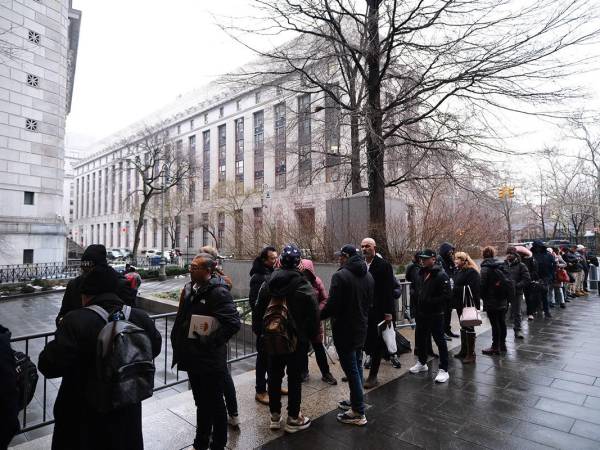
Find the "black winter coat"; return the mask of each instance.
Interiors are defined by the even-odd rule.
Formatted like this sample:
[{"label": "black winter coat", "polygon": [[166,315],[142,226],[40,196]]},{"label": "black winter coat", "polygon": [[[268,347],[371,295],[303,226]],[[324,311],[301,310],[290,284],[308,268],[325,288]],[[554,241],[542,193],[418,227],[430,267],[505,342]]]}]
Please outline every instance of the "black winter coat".
[{"label": "black winter coat", "polygon": [[378,324],[384,320],[385,314],[390,314],[395,321],[396,315],[394,297],[393,293],[394,289],[394,274],[391,264],[379,256],[375,256],[372,261],[368,269],[374,280],[374,290],[372,304],[369,312],[367,338],[365,344],[365,351],[370,355],[379,348],[384,348],[385,345],[378,331]]},{"label": "black winter coat", "polygon": [[[460,311],[465,305],[463,307],[463,291],[467,289],[465,293],[465,304],[467,298],[471,298],[470,295],[472,294],[473,306],[480,310],[480,275],[478,271],[472,268],[467,268],[465,269],[458,269],[453,278],[453,288],[452,292],[453,296],[453,307]],[[468,288],[470,288],[470,294]]]},{"label": "black winter coat", "polygon": [[531,283],[531,277],[526,265],[520,261],[520,257],[518,257],[511,262],[507,260],[504,261],[504,265],[511,278],[515,285],[515,295],[521,295],[528,288]]},{"label": "black winter coat", "polygon": [[557,264],[555,258],[547,252],[545,249],[533,252],[533,257],[537,263],[537,267],[539,279],[543,280],[548,284],[552,282],[555,276],[556,268]]},{"label": "black winter coat", "polygon": [[447,304],[452,299],[452,294],[449,277],[441,266],[436,264],[431,268],[422,268],[419,272],[419,276],[416,282],[417,299],[416,300],[416,316],[426,317],[428,316],[443,315]]},{"label": "black winter coat", "polygon": [[489,259],[484,259],[481,265],[481,288],[480,292],[483,300],[483,306],[485,311],[493,311],[507,309],[509,299],[505,296],[501,295],[495,284],[496,279],[492,273],[495,268],[503,268],[503,263],[498,261],[493,258],[487,258]]},{"label": "black winter coat", "polygon": [[[207,283],[198,287],[195,291],[193,281],[187,282],[181,293],[178,311],[171,334],[171,339],[173,351],[173,366],[177,365],[179,370],[193,372],[223,374],[227,372],[227,343],[239,330],[241,326],[240,316],[236,308],[228,285],[224,279],[218,276],[213,276]],[[202,315],[214,317],[218,320],[220,326],[208,336],[200,338],[188,338],[190,323],[192,315]]]},{"label": "black winter coat", "polygon": [[451,243],[445,242],[440,246],[438,253],[439,253],[438,264],[440,264],[450,279],[454,279],[453,278],[457,270],[458,270],[454,262],[453,258],[450,254],[455,248]]},{"label": "black winter coat", "polygon": [[318,303],[315,297],[314,289],[308,280],[298,270],[276,269],[267,282],[264,283],[260,290],[256,306],[257,322],[255,332],[258,336],[263,334],[263,324],[262,320],[272,296],[286,298],[289,311],[295,327],[295,332],[298,338],[298,342],[304,345],[308,344],[319,331],[319,312]]},{"label": "black winter coat", "polygon": [[349,351],[363,348],[367,335],[369,310],[373,301],[374,285],[373,277],[369,272],[363,258],[357,255],[350,258],[332,277],[329,292],[329,300],[321,312],[321,320],[331,318],[332,331],[334,343],[338,351]]},{"label": "black winter coat", "polygon": [[[141,416],[142,412],[141,403],[123,408],[103,414],[96,412],[86,400],[86,392],[95,385],[97,336],[105,324],[97,313],[86,308],[80,308],[68,313],[59,324],[54,340],[48,343],[40,354],[38,367],[40,372],[49,378],[63,377],[54,406],[54,416],[56,421],[53,434],[52,450],[124,449],[143,449],[143,444]],[[162,339],[153,322],[145,311],[133,307],[128,320],[145,330],[150,338],[154,358],[160,353]],[[90,304],[101,306],[110,314],[122,309],[123,303],[116,294],[108,293],[95,296]]]},{"label": "black winter coat", "polygon": [[11,332],[0,324],[0,450],[5,450],[15,434],[19,431],[20,427],[18,419],[18,399],[16,381],[16,372],[15,359],[10,344]]},{"label": "black winter coat", "polygon": [[[55,321],[57,326],[65,315],[69,312],[78,309],[82,307],[81,288],[85,274],[82,274],[68,282],[63,298],[60,310]],[[132,289],[124,275],[118,273],[118,287],[117,294],[120,299],[127,305],[134,307],[137,294],[137,289]]]},{"label": "black winter coat", "polygon": [[274,269],[266,266],[260,257],[257,257],[254,261],[250,273],[250,279],[249,302],[252,313],[252,329],[256,330],[260,329],[260,323],[262,320],[262,316],[259,317],[255,312],[255,308],[258,297],[258,294],[262,285],[270,276],[273,272]]}]

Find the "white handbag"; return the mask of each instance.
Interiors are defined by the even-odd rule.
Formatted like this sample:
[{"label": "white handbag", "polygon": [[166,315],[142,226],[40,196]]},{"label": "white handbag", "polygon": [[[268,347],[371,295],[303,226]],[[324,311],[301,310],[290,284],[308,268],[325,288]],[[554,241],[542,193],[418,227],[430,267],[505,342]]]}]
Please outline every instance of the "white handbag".
[{"label": "white handbag", "polygon": [[[382,337],[387,349],[389,354],[394,354],[397,352],[396,335],[395,329],[391,322],[386,325],[381,333]],[[383,322],[379,325],[382,325],[386,322]]]},{"label": "white handbag", "polygon": [[[470,286],[463,286],[463,310],[459,320],[462,327],[471,327],[478,326],[482,324],[482,322],[479,310],[474,306],[473,297]],[[467,288],[470,293],[467,297],[466,293]],[[465,298],[467,300],[465,303]]]}]

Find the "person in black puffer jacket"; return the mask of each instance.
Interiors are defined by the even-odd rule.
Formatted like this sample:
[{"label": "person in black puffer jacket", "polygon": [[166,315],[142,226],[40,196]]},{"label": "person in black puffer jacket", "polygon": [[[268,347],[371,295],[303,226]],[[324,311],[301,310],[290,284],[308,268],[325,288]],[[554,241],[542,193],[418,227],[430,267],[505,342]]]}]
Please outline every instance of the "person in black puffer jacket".
[{"label": "person in black puffer jacket", "polygon": [[362,354],[367,336],[368,320],[369,311],[373,301],[374,281],[363,258],[352,245],[346,245],[337,253],[341,268],[332,276],[328,302],[321,312],[321,320],[331,317],[333,340],[344,372],[348,380],[350,392],[350,402],[344,401],[345,406],[350,407],[351,411],[338,415],[338,421],[361,425],[367,424],[364,416]]},{"label": "person in black puffer jacket", "polygon": [[515,338],[520,339],[524,339],[521,330],[521,303],[524,292],[529,286],[531,282],[531,277],[526,265],[522,262],[518,253],[514,247],[509,247],[507,250],[507,255],[505,261],[504,260],[505,269],[510,276],[515,285],[515,295],[510,307],[510,316],[513,321],[513,327]]},{"label": "person in black puffer jacket", "polygon": [[[142,402],[103,413],[95,408],[94,387],[98,385],[97,374],[100,370],[97,366],[97,338],[106,323],[97,313],[88,308],[81,307],[68,313],[59,324],[53,341],[49,342],[40,354],[38,366],[40,372],[48,378],[63,377],[54,406],[54,415],[55,421],[52,439],[52,450],[80,450],[108,449],[143,450],[142,420]],[[110,316],[123,309],[124,303],[116,294],[118,287],[118,276],[112,268],[99,264],[86,274],[81,284],[82,306],[96,305],[105,310]],[[157,356],[161,349],[162,339],[153,322],[145,311],[133,307],[130,312],[129,321],[144,330],[151,341],[153,358]]]},{"label": "person in black puffer jacket", "polygon": [[[458,251],[455,255],[455,261],[457,268],[453,280],[453,305],[456,309],[460,319],[464,306],[473,306],[480,310],[480,277],[479,268],[467,253]],[[473,327],[465,327],[461,326],[461,350],[455,357],[461,359],[464,364],[474,363],[476,361],[475,348],[476,333]]]},{"label": "person in black puffer jacket", "polygon": [[[451,281],[451,288],[457,269],[454,256],[455,254],[455,248],[453,244],[445,242],[440,245],[439,251],[438,262],[446,273]],[[451,324],[452,310],[455,308],[452,301],[449,297],[444,314],[444,328],[445,338],[448,340],[459,336],[452,331]]]},{"label": "person in black puffer jacket", "polygon": [[548,292],[553,282],[556,271],[556,262],[553,256],[548,253],[547,248],[540,239],[533,242],[531,249],[533,257],[537,264],[538,278],[537,283],[534,283],[532,295],[536,298],[535,303],[538,307],[542,303],[545,318],[552,318],[549,309]]},{"label": "person in black puffer jacket", "polygon": [[[226,281],[215,273],[217,266],[217,260],[210,254],[202,253],[195,257],[190,266],[191,281],[187,283],[182,291],[178,310],[171,334],[171,339],[173,350],[173,367],[176,363],[179,370],[187,371],[197,409],[197,425],[194,449],[207,449],[212,436],[211,448],[223,449],[227,443],[227,413],[223,398],[227,373],[227,342],[237,333],[241,326],[240,317]],[[197,335],[193,338],[188,338],[192,315],[201,315],[214,317],[218,321],[219,327],[206,336]]]},{"label": "person in black puffer jacket", "polygon": [[267,380],[266,376],[267,370],[267,357],[259,344],[260,340],[260,332],[262,324],[262,318],[256,314],[256,305],[259,291],[264,282],[269,278],[274,269],[274,265],[277,259],[277,250],[271,246],[267,246],[261,250],[261,253],[254,259],[250,273],[250,279],[249,302],[252,313],[252,329],[256,336],[256,345],[257,353],[255,367],[255,400],[262,404],[269,405],[269,400],[267,390]]},{"label": "person in black puffer jacket", "polygon": [[[501,290],[499,279],[496,271],[504,270],[503,264],[495,259],[495,249],[491,247],[486,247],[483,251],[483,261],[481,265],[481,296],[483,300],[483,306],[492,327],[492,344],[490,348],[482,350],[482,353],[488,355],[498,355],[502,352],[506,352],[506,329],[505,316],[509,301],[514,295],[508,295]],[[509,278],[508,273],[505,277]]]},{"label": "person in black puffer jacket", "polygon": [[409,369],[412,374],[427,371],[427,341],[430,332],[438,347],[440,360],[438,373],[434,381],[443,383],[449,380],[448,368],[448,352],[447,345],[444,335],[444,313],[447,303],[451,301],[451,291],[450,280],[446,273],[440,265],[436,264],[436,252],[428,249],[421,251],[418,255],[422,262],[423,267],[419,273],[415,288],[417,292],[416,313],[416,323],[415,338],[418,351],[418,363]]},{"label": "person in black puffer jacket", "polygon": [[20,427],[18,419],[18,396],[17,389],[16,370],[14,354],[10,344],[11,332],[0,324],[0,428],[0,450],[6,450],[14,435],[19,431]]},{"label": "person in black puffer jacket", "polygon": [[293,433],[308,428],[311,422],[309,418],[302,415],[300,408],[302,391],[301,376],[308,347],[310,340],[319,332],[319,310],[313,287],[298,269],[301,259],[301,252],[295,244],[287,244],[282,251],[280,258],[281,268],[274,271],[269,280],[264,283],[260,290],[256,307],[257,317],[263,317],[272,298],[285,298],[293,326],[291,332],[295,334],[297,341],[296,349],[293,353],[282,355],[268,355],[268,383],[269,405],[271,416],[270,428],[275,429],[281,428],[281,384],[286,366],[288,378],[288,417],[285,426],[286,431]]}]

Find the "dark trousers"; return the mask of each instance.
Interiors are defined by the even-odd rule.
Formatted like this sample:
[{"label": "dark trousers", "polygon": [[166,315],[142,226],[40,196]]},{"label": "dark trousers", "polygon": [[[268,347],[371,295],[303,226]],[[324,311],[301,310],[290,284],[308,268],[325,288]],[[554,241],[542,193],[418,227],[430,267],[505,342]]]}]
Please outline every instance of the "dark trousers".
[{"label": "dark trousers", "polygon": [[256,344],[257,354],[256,359],[255,378],[256,376],[255,387],[256,393],[263,393],[267,392],[267,377],[266,379],[267,371],[268,359],[260,343],[260,336],[257,336],[256,340]]},{"label": "dark trousers", "polygon": [[533,315],[537,312],[539,305],[539,297],[535,293],[535,289],[531,288],[526,289],[524,292],[526,303],[527,311],[527,315]]},{"label": "dark trousers", "polygon": [[[320,342],[315,342],[317,343],[312,343],[312,345],[317,363],[317,364],[323,377],[330,372],[326,352],[324,345]],[[308,359],[308,351],[304,360],[302,372],[304,374],[309,374]]]},{"label": "dark trousers", "polygon": [[268,356],[268,367],[267,371],[269,380],[268,384],[269,404],[271,414],[281,414],[281,386],[284,375],[284,371],[287,367],[288,387],[288,416],[296,418],[300,412],[301,396],[302,389],[301,376],[307,352],[307,346],[299,344],[296,352],[288,355],[272,356]]},{"label": "dark trousers", "polygon": [[444,330],[443,328],[444,333],[448,333],[451,332],[451,322],[453,307],[452,300],[448,300],[445,306],[444,317]]},{"label": "dark trousers", "polygon": [[418,351],[418,359],[424,365],[427,361],[427,350],[430,344],[428,341],[429,336],[432,336],[438,348],[439,354],[439,368],[448,371],[448,351],[443,329],[444,325],[444,314],[428,316],[416,316],[416,323],[415,338]]},{"label": "dark trousers", "polygon": [[508,310],[509,317],[513,322],[513,329],[515,332],[521,330],[521,319],[522,321],[521,312],[521,308],[522,294],[516,294],[510,303],[510,306]]},{"label": "dark trousers", "polygon": [[369,371],[369,378],[375,378],[377,377],[381,362],[383,350],[381,346],[379,346],[370,353],[371,362],[371,367]]},{"label": "dark trousers", "polygon": [[238,416],[238,407],[235,386],[230,372],[228,371],[224,381],[224,394],[227,412],[231,416]]},{"label": "dark trousers", "polygon": [[189,372],[188,375],[192,390],[195,403],[197,410],[197,424],[196,435],[193,445],[196,450],[201,450],[208,449],[211,436],[212,435],[211,449],[223,449],[227,442],[227,414],[224,399],[225,374],[212,372],[206,373],[195,373]]},{"label": "dark trousers", "polygon": [[492,347],[498,349],[499,349],[505,345],[507,330],[505,319],[506,313],[506,309],[499,310],[493,310],[487,311],[488,318],[490,322],[492,329]]},{"label": "dark trousers", "polygon": [[363,381],[364,383],[362,364],[362,349],[344,351],[338,349],[337,353],[338,353],[340,364],[347,378],[350,391],[350,402],[354,411],[362,415],[365,412],[363,390]]}]

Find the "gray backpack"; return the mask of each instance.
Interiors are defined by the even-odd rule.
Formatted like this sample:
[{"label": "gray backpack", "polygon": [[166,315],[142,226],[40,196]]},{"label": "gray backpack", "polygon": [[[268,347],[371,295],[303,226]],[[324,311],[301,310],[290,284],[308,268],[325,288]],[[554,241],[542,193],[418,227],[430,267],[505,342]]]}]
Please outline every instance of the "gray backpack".
[{"label": "gray backpack", "polygon": [[96,360],[96,375],[92,377],[87,390],[87,399],[98,412],[107,412],[138,403],[152,396],[153,392],[155,368],[154,366],[151,341],[146,331],[129,321],[131,307],[123,306],[124,321],[121,317],[121,311],[109,316],[108,312],[99,306],[93,305],[87,307],[101,317],[106,323],[98,335],[97,339]]}]

